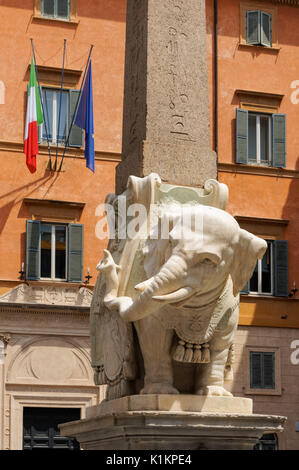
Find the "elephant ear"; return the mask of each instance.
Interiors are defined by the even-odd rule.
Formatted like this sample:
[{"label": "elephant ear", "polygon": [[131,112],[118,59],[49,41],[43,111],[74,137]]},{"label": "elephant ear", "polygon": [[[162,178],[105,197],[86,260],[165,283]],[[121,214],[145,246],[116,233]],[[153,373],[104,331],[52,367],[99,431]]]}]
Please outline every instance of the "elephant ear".
[{"label": "elephant ear", "polygon": [[267,243],[262,239],[252,234],[245,230],[240,229],[239,241],[234,255],[231,272],[231,275],[233,283],[233,292],[235,296],[242,290],[251,277],[253,273],[258,259],[262,259],[263,256],[267,248]]},{"label": "elephant ear", "polygon": [[169,240],[154,240],[148,239],[143,249],[144,263],[144,269],[148,278],[152,277],[154,275],[159,271],[160,267],[164,264],[171,254],[171,246]]}]

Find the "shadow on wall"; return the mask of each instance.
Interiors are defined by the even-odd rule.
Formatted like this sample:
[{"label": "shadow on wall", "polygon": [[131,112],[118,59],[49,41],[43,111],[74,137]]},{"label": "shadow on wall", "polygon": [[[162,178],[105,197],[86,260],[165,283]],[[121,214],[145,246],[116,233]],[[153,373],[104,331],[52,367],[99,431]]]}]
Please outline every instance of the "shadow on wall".
[{"label": "shadow on wall", "polygon": [[[53,176],[47,169],[43,176],[37,180],[17,188],[5,194],[0,197],[0,203],[1,205],[1,200],[8,199],[11,195],[12,199],[10,201],[5,203],[4,205],[0,206],[0,235],[3,231],[5,226],[11,212],[14,206],[22,202],[24,197],[27,197],[34,192],[40,187],[53,178]],[[17,215],[22,218],[24,215],[22,211]],[[24,193],[27,188],[29,192]],[[54,177],[57,178],[57,174]],[[25,160],[25,154],[24,157]],[[32,189],[29,188],[32,187]]]}]

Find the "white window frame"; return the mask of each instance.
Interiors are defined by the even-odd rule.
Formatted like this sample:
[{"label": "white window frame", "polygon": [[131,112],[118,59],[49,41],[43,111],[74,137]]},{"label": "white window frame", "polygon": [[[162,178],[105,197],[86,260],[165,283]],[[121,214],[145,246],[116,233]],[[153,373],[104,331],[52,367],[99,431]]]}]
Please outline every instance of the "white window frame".
[{"label": "white window frame", "polygon": [[[68,275],[67,271],[68,261],[68,235],[67,224],[52,223],[42,222],[41,225],[50,225],[51,227],[51,277],[40,277],[40,280],[48,280],[63,281],[67,281]],[[55,275],[55,267],[56,269],[55,260],[55,240],[56,242],[55,227],[57,226],[61,226],[65,227],[66,231],[66,244],[65,271],[66,277],[64,278],[56,278]],[[40,248],[40,264],[41,262],[41,252],[42,250]]]},{"label": "white window frame", "polygon": [[[252,164],[256,163],[256,164],[265,166],[266,165],[271,165],[272,147],[272,116],[268,114],[258,113],[251,113],[250,111],[249,116],[255,116],[256,120],[256,159],[252,159],[248,154],[248,162]],[[268,120],[268,158],[266,162],[261,160],[261,133],[260,118],[265,116]],[[248,138],[249,140],[249,135]]]},{"label": "white window frame", "polygon": [[[53,97],[52,120],[52,140],[48,139],[50,144],[57,144],[57,110],[59,109],[60,93],[60,89],[46,87],[42,87],[42,92],[49,91],[53,92]],[[66,111],[66,131],[65,140],[58,143],[58,146],[64,146],[66,141],[68,132],[69,124],[69,95],[68,90],[63,89],[62,92],[66,94],[67,98]],[[42,142],[47,142],[47,138],[43,138],[44,122],[40,126],[41,132],[40,136]],[[47,109],[46,98],[44,101],[44,108],[47,119]]]},{"label": "white window frame", "polygon": [[67,2],[68,6],[68,16],[66,17],[59,16],[57,13],[58,9],[58,5],[57,4],[58,0],[54,0],[54,15],[49,15],[44,13],[44,0],[41,0],[41,13],[42,17],[51,19],[55,19],[65,21],[70,21],[70,2]]},{"label": "white window frame", "polygon": [[274,251],[273,240],[265,240],[270,246],[270,270],[271,288],[271,292],[263,292],[262,289],[262,259],[258,259],[257,263],[258,265],[258,291],[251,291],[250,288],[250,280],[249,283],[249,294],[261,295],[266,296],[273,296],[274,294],[274,266],[273,259]]}]

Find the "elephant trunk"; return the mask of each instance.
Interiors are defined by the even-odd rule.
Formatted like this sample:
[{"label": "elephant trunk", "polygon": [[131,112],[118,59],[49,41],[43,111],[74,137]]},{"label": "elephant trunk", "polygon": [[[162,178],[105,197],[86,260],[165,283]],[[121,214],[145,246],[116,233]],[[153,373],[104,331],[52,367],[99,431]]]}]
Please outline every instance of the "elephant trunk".
[{"label": "elephant trunk", "polygon": [[184,285],[184,281],[187,275],[187,264],[183,257],[174,254],[169,259],[162,267],[158,273],[148,280],[141,283],[135,287],[137,291],[141,292],[140,296],[128,307],[126,302],[119,307],[120,314],[125,321],[136,321],[149,315],[160,309],[163,304],[174,303],[181,301],[191,296],[194,290],[190,287]]}]

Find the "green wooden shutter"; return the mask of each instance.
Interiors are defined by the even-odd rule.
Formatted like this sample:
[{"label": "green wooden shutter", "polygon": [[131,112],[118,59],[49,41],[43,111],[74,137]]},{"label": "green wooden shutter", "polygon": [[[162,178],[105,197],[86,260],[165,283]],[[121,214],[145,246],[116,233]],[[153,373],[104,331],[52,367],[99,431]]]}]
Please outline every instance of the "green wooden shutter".
[{"label": "green wooden shutter", "polygon": [[248,163],[248,111],[241,109],[236,109],[236,162],[246,164]]},{"label": "green wooden shutter", "polygon": [[286,167],[286,114],[273,114],[272,117],[272,165],[276,167]]},{"label": "green wooden shutter", "polygon": [[288,297],[289,288],[288,283],[288,241],[284,240],[276,240],[273,242],[274,254],[274,296]]},{"label": "green wooden shutter", "polygon": [[60,19],[61,18],[69,19],[69,0],[57,0],[57,15]]},{"label": "green wooden shutter", "polygon": [[268,13],[262,12],[261,13],[261,44],[265,46],[271,47],[272,45],[272,15]]},{"label": "green wooden shutter", "polygon": [[[77,126],[73,125],[70,135],[69,140],[69,146],[78,147],[82,147],[83,145],[83,130]],[[71,124],[76,107],[77,102],[79,97],[79,90],[70,90],[69,107],[69,125]]]},{"label": "green wooden shutter", "polygon": [[26,223],[26,280],[38,280],[40,277],[40,222],[38,221],[27,220]]},{"label": "green wooden shutter", "polygon": [[53,17],[54,15],[54,0],[42,0],[42,15],[45,16],[49,16]]},{"label": "green wooden shutter", "polygon": [[271,353],[265,353],[264,351],[263,356],[263,388],[267,388],[274,389],[275,387],[275,353],[269,352]]},{"label": "green wooden shutter", "polygon": [[262,388],[262,354],[263,353],[250,351],[250,388]]},{"label": "green wooden shutter", "polygon": [[73,282],[82,282],[83,274],[83,225],[79,224],[69,224],[68,229],[68,281]]},{"label": "green wooden shutter", "polygon": [[261,22],[261,12],[259,11],[247,11],[246,14],[246,43],[249,44],[260,44],[261,38],[261,30],[260,26]]}]

